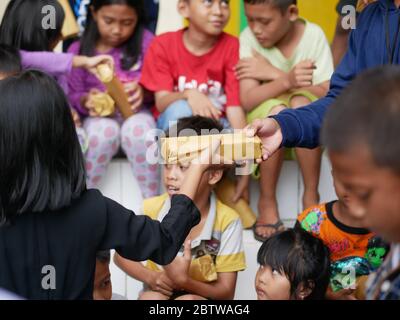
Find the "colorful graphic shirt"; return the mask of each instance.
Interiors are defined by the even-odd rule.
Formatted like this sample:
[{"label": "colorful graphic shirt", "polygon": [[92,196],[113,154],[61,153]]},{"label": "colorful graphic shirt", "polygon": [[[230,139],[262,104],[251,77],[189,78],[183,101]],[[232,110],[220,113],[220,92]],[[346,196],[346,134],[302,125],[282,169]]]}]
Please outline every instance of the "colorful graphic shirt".
[{"label": "colorful graphic shirt", "polygon": [[345,225],[336,219],[333,213],[333,206],[336,201],[312,207],[306,210],[298,216],[298,224],[305,230],[322,240],[328,247],[331,253],[331,286],[333,291],[337,291],[356,287],[357,278],[368,275],[379,268],[383,262],[389,250],[389,245],[367,229],[350,227]]},{"label": "colorful graphic shirt", "polygon": [[[155,38],[148,51],[145,58],[141,80],[141,84],[148,90],[154,92],[164,91],[175,92],[182,92],[187,89],[196,89],[207,95],[216,107],[222,111],[225,111],[226,107],[236,106],[240,106],[239,91],[239,83],[234,72],[234,67],[237,63],[239,59],[239,43],[238,39],[223,32],[218,41],[209,53],[199,56],[192,54],[185,46],[183,40],[183,36],[185,29],[179,31],[166,33]],[[157,117],[159,113],[154,110],[154,115]]]}]

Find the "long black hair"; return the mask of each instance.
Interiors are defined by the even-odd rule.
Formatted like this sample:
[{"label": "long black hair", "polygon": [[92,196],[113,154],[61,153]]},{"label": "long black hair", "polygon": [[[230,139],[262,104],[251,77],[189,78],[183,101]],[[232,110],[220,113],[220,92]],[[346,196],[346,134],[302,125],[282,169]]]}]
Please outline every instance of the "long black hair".
[{"label": "long black hair", "polygon": [[296,297],[300,285],[303,285],[305,289],[310,289],[311,294],[304,299],[309,300],[323,300],[328,287],[330,278],[330,259],[329,250],[322,241],[300,228],[294,228],[276,234],[266,240],[258,251],[257,260],[260,265],[265,266],[269,266],[287,277],[291,285],[291,296]]},{"label": "long black hair", "polygon": [[0,225],[4,224],[9,221],[15,216],[29,212],[38,212],[57,210],[69,205],[73,199],[78,198],[86,188],[84,160],[76,133],[68,102],[64,92],[53,78],[39,71],[25,71],[0,81]]},{"label": "long black hair", "polygon": [[[121,65],[123,70],[129,70],[139,59],[142,53],[142,42],[145,29],[146,14],[144,7],[143,0],[92,0],[90,6],[95,12],[104,6],[117,4],[126,5],[134,9],[137,15],[138,19],[135,29],[133,33],[123,46],[123,55],[121,59]],[[80,49],[79,54],[89,56],[94,56],[96,44],[100,37],[100,36],[97,24],[92,15],[91,10],[88,10],[88,13],[85,30],[80,41]]]},{"label": "long black hair", "polygon": [[19,72],[22,70],[21,58],[18,50],[13,47],[7,45],[1,44],[0,45],[0,74],[4,74],[8,75]]},{"label": "long black hair", "polygon": [[[61,37],[61,32],[65,17],[64,10],[57,0],[11,0],[6,9],[0,28],[0,43],[9,45],[21,50],[34,51],[50,51],[52,47]],[[53,25],[46,25],[52,21],[56,23]],[[47,21],[47,14],[50,18]],[[53,12],[54,16],[50,17]],[[50,8],[50,12],[46,10]]]}]

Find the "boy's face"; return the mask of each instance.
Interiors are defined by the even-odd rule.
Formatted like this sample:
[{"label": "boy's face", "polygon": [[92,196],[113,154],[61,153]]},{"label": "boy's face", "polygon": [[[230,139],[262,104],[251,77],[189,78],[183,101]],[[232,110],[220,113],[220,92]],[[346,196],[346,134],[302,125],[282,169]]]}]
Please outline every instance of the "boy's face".
[{"label": "boy's face", "polygon": [[210,36],[217,36],[222,33],[230,18],[230,13],[229,0],[180,0],[179,5],[179,13],[190,21],[190,26],[201,32]]},{"label": "boy's face", "polygon": [[329,151],[329,154],[335,174],[335,178],[345,189],[348,195],[352,199],[349,203],[349,209],[352,215],[360,219],[365,226],[384,238],[388,241],[396,242],[400,242],[400,175],[387,168],[376,165],[367,147],[363,145],[359,145],[350,151],[341,153]]},{"label": "boy's face", "polygon": [[248,24],[260,45],[265,48],[270,48],[276,46],[282,38],[286,35],[290,28],[292,23],[298,18],[297,11],[297,7],[293,5],[288,8],[284,14],[278,7],[277,7],[270,3],[260,4],[251,4],[245,3],[245,12],[248,22]]},{"label": "boy's face", "polygon": [[270,266],[260,266],[257,272],[255,282],[257,297],[258,300],[290,300],[290,292],[291,286],[289,281],[285,275],[281,274],[276,270],[272,270]]},{"label": "boy's face", "polygon": [[[170,197],[175,194],[180,194],[180,189],[185,179],[191,179],[187,174],[188,169],[190,165],[189,163],[178,163],[176,164],[166,164],[164,167],[164,185],[167,192]],[[198,189],[198,194],[205,190],[208,185],[208,172],[205,172],[202,177]]]},{"label": "boy's face", "polygon": [[96,260],[96,265],[94,285],[93,292],[93,300],[111,300],[112,294],[111,275],[109,269],[109,263]]}]

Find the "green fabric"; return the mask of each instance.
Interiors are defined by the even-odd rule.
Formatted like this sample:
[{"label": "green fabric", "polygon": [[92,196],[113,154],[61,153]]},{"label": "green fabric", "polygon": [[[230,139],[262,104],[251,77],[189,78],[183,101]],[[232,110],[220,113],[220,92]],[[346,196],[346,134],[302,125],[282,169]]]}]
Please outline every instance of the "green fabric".
[{"label": "green fabric", "polygon": [[[290,102],[292,98],[298,96],[302,96],[306,98],[312,102],[316,101],[318,98],[314,95],[308,91],[304,90],[299,90],[286,97],[280,97],[276,99],[271,99],[266,101],[256,108],[251,111],[247,114],[247,122],[250,123],[257,119],[263,119],[269,116],[272,109],[279,105],[283,105],[289,108]],[[295,148],[285,148],[285,160],[296,160]],[[254,169],[253,167],[252,174],[253,178],[258,179],[260,176],[259,169],[258,165],[254,164]]]}]

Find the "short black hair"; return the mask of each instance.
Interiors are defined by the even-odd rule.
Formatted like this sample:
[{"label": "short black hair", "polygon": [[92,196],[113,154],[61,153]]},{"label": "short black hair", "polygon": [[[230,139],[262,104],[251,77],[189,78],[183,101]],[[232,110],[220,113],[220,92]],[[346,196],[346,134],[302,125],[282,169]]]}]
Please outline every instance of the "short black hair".
[{"label": "short black hair", "polygon": [[291,286],[291,295],[296,297],[296,291],[301,284],[312,291],[310,295],[304,299],[313,300],[317,300],[324,299],[330,280],[330,263],[329,250],[322,241],[300,228],[295,228],[279,232],[267,239],[262,245],[258,252],[257,259],[258,263],[262,266],[269,266],[286,276],[290,282]]},{"label": "short black hair", "polygon": [[400,133],[400,66],[384,66],[367,71],[361,74],[346,88],[329,109],[326,115],[322,131],[322,143],[330,150],[341,153],[346,152],[357,146],[367,147],[376,165],[389,168],[400,175],[400,145],[399,141]]},{"label": "short black hair", "polygon": [[[33,51],[49,51],[54,43],[60,38],[65,16],[64,10],[57,0],[11,0],[8,5],[4,14],[2,22],[0,26],[0,43],[6,44],[22,50]],[[55,12],[54,22],[55,22],[54,28],[45,28],[41,25],[47,15],[41,10],[49,5]]]},{"label": "short black hair", "polygon": [[96,258],[99,262],[106,263],[110,263],[111,256],[110,254],[110,250],[104,250],[96,252]]},{"label": "short black hair", "polygon": [[259,4],[270,4],[278,8],[283,12],[284,12],[292,5],[297,5],[297,0],[244,0],[244,3],[252,5]]},{"label": "short black hair", "polygon": [[52,77],[40,71],[24,71],[18,74],[8,77],[0,82],[0,225],[6,223],[17,215],[32,212],[55,211],[70,205],[73,199],[79,198],[86,188],[84,159],[77,136],[68,101],[63,91]]},{"label": "short black hair", "polygon": [[21,71],[22,70],[21,59],[20,55],[18,50],[10,46],[4,44],[0,44],[0,74],[4,74],[9,75],[17,73]]},{"label": "short black hair", "polygon": [[[182,135],[183,131],[187,130],[191,130],[193,134],[195,134],[199,136],[204,134],[205,131],[208,134],[221,134],[224,128],[218,121],[211,118],[204,117],[200,116],[190,116],[192,117],[187,117],[179,119],[175,126],[177,135]],[[167,130],[167,137],[170,132],[174,132],[175,130]]]}]

